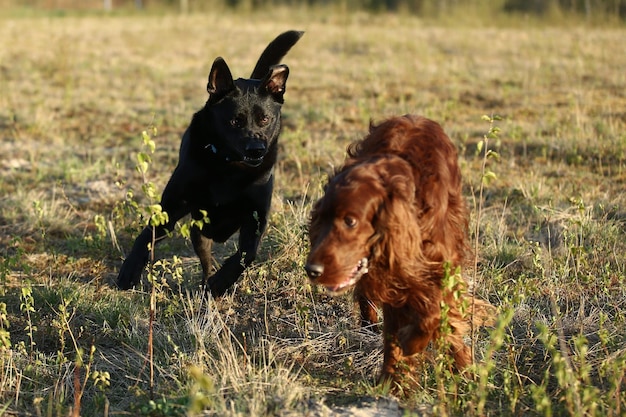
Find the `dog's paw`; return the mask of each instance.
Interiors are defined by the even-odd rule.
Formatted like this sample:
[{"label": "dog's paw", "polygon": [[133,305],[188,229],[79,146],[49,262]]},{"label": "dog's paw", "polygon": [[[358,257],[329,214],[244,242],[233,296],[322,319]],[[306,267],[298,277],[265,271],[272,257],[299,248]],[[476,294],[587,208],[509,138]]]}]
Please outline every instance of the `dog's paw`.
[{"label": "dog's paw", "polygon": [[216,274],[208,279],[205,287],[206,291],[210,292],[213,298],[219,298],[221,297],[231,290],[236,279],[232,282],[229,280],[219,279]]},{"label": "dog's paw", "polygon": [[118,289],[123,290],[127,290],[132,288],[139,282],[143,268],[143,264],[135,262],[130,258],[127,258],[123,264],[116,280],[116,285]]}]

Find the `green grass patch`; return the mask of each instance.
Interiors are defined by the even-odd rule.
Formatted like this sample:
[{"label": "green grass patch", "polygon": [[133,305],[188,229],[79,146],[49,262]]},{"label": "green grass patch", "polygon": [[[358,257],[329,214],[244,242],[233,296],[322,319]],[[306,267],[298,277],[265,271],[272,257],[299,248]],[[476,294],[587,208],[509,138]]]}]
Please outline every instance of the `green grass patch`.
[{"label": "green grass patch", "polygon": [[[517,24],[509,28],[439,25],[406,16],[390,15],[299,13],[291,15],[222,15],[79,16],[2,18],[0,64],[0,373],[0,415],[86,415],[322,415],[385,407],[391,415],[563,415],[618,416],[626,409],[626,262],[626,111],[626,55],[617,52],[626,34],[623,28],[555,27]],[[374,382],[382,359],[380,335],[359,328],[350,297],[331,298],[308,283],[302,268],[308,249],[306,227],[312,202],[320,196],[325,179],[342,162],[347,144],[365,134],[369,122],[404,113],[418,113],[438,120],[458,146],[467,199],[472,211],[472,245],[476,244],[475,292],[499,308],[495,326],[474,332],[472,342],[478,360],[474,379],[449,373],[437,351],[430,351],[412,382],[415,389],[397,400]],[[158,248],[153,278],[133,292],[119,292],[112,286],[122,259],[149,214],[143,209],[153,202],[141,189],[149,181],[159,195],[176,163],[180,137],[194,112],[206,102],[206,78],[213,58],[223,55],[237,76],[247,76],[264,45],[277,34],[289,28],[306,30],[306,35],[284,60],[290,69],[272,215],[256,264],[245,273],[234,293],[214,302],[201,297],[199,264],[188,241],[178,233]],[[145,129],[157,145],[144,177],[135,169]],[[236,242],[215,246],[217,266]],[[493,157],[484,159],[485,135]],[[487,124],[482,115],[501,116]]]}]

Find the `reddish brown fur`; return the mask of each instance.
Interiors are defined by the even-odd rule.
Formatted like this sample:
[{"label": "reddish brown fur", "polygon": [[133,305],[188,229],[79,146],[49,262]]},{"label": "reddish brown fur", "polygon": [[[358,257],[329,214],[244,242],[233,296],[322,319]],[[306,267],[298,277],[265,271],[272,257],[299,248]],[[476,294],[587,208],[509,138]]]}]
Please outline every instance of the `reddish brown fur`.
[{"label": "reddish brown fur", "polygon": [[471,363],[471,352],[462,340],[470,325],[459,309],[463,298],[455,299],[450,291],[443,292],[444,263],[449,262],[453,270],[463,264],[467,251],[468,212],[461,191],[461,176],[455,148],[438,123],[422,117],[407,115],[390,119],[376,126],[372,125],[366,138],[349,146],[346,163],[328,183],[324,196],[315,205],[311,216],[310,231],[311,249],[306,268],[313,280],[335,292],[342,292],[351,286],[350,277],[357,271],[360,259],[369,258],[369,270],[355,284],[355,298],[360,307],[362,322],[366,324],[378,321],[374,305],[383,306],[384,362],[380,380],[397,379],[397,365],[402,359],[423,351],[430,341],[439,338],[442,317],[441,306],[442,300],[450,307],[447,317],[451,332],[444,334],[457,368],[462,369]]}]

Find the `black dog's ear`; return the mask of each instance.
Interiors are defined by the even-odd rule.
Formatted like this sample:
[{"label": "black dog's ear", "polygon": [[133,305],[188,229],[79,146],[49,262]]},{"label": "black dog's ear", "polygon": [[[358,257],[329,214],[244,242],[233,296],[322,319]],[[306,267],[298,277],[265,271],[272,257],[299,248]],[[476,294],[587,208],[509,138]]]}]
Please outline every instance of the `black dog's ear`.
[{"label": "black dog's ear", "polygon": [[207,91],[210,95],[210,100],[217,100],[224,96],[227,93],[235,88],[231,72],[223,58],[219,57],[214,60],[208,79]]},{"label": "black dog's ear", "polygon": [[283,96],[286,90],[286,82],[290,71],[286,65],[281,64],[270,67],[269,72],[261,82],[261,91],[264,91],[273,96],[276,101],[280,103],[284,102]]}]

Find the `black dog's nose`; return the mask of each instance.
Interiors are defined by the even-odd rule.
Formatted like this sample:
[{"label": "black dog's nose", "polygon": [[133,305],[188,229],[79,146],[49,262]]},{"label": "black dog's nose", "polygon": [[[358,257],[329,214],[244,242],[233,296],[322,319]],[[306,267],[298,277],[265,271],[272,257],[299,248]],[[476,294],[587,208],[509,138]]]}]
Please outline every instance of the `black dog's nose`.
[{"label": "black dog's nose", "polygon": [[315,279],[322,275],[324,270],[324,269],[323,265],[317,264],[306,264],[305,266],[305,270],[310,279]]},{"label": "black dog's nose", "polygon": [[265,154],[266,150],[266,145],[262,142],[255,141],[248,144],[245,149],[245,153],[246,157],[253,159],[258,159],[262,158]]}]

